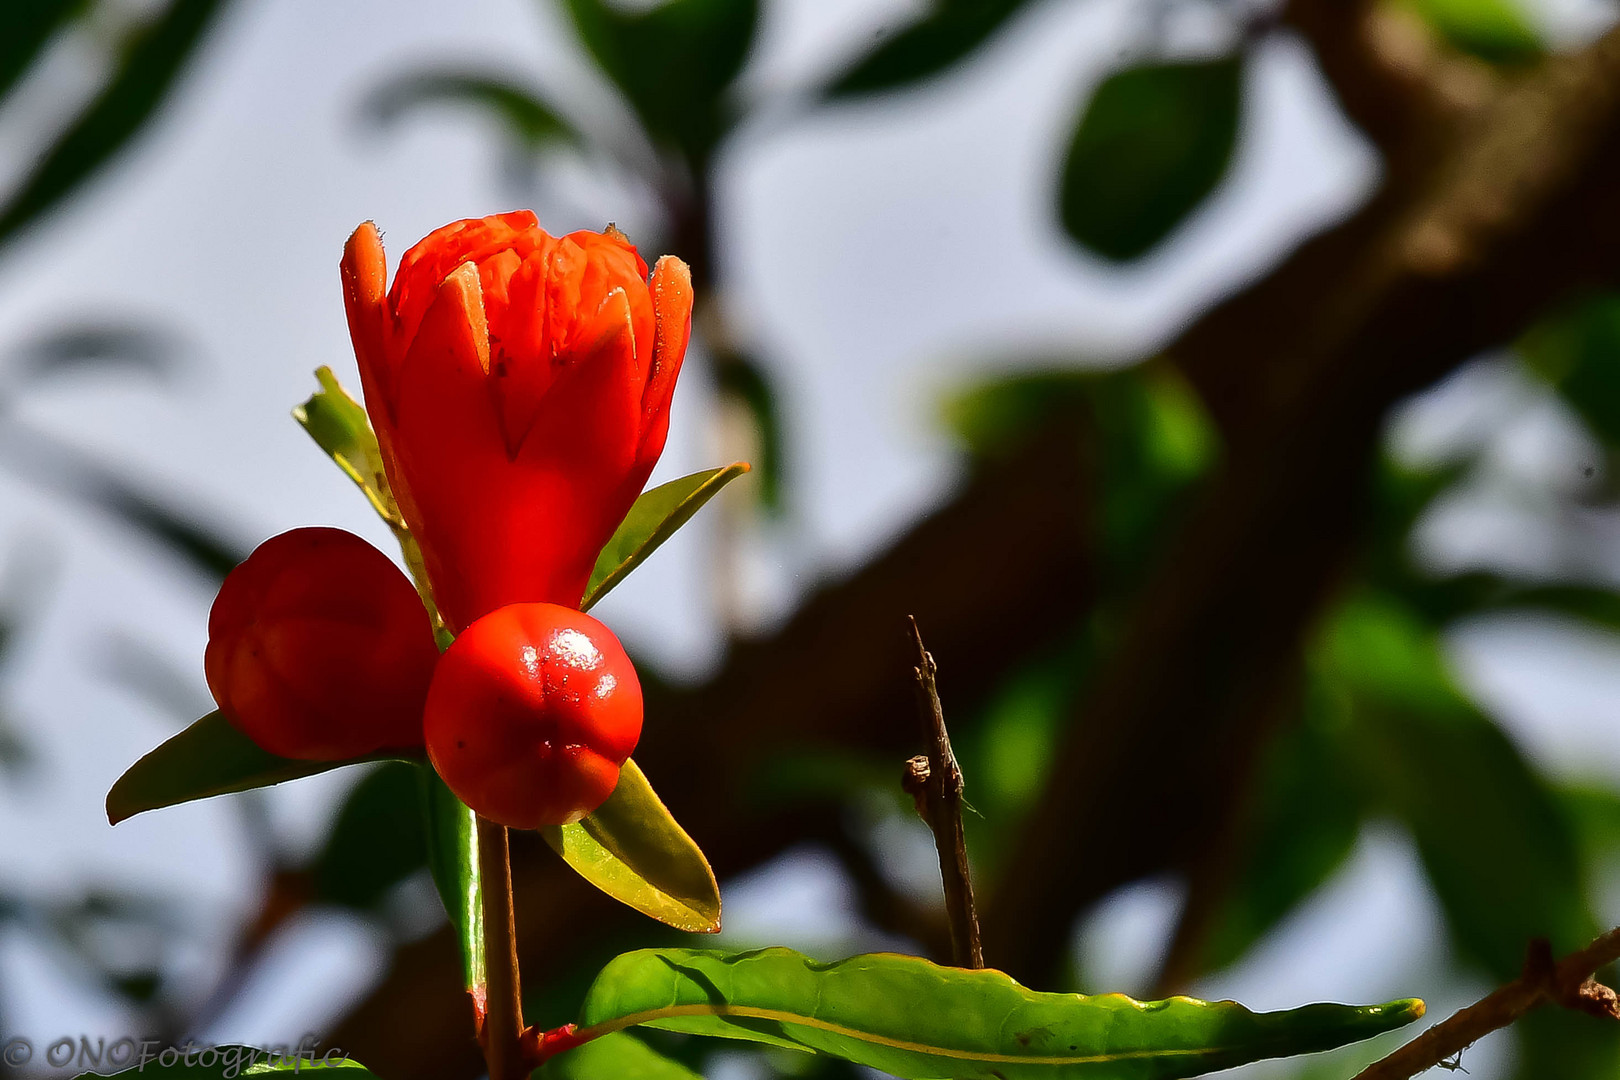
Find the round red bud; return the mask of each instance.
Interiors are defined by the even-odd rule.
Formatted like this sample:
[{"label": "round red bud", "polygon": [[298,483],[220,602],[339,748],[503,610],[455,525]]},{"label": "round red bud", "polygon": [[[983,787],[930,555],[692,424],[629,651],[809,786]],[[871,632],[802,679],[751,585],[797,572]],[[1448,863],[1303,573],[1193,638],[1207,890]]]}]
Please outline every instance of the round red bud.
[{"label": "round red bud", "polygon": [[487,818],[513,828],[529,829],[575,822],[597,808],[614,790],[621,766],[635,747],[642,726],[642,694],[634,668],[615,635],[599,621],[574,609],[548,603],[516,603],[497,609],[468,625],[441,658],[428,694],[423,725],[428,755],[445,783],[466,805]]},{"label": "round red bud", "polygon": [[390,749],[422,746],[422,709],[438,653],[425,609],[408,578],[381,552],[354,534],[334,528],[299,528],[268,539],[226,577],[210,613],[205,672],[212,695],[229,721],[266,751],[284,757],[309,760],[345,760]]}]

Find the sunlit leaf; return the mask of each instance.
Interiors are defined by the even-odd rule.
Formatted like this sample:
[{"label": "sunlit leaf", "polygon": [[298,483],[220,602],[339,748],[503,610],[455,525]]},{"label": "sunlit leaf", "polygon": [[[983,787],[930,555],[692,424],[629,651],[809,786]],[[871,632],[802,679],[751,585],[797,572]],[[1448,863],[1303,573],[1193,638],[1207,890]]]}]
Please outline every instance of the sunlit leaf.
[{"label": "sunlit leaf", "polygon": [[483,906],[475,815],[444,784],[429,765],[422,767],[422,803],[426,819],[428,866],[455,934],[462,963],[463,985],[470,990],[484,988],[486,980],[483,926]]},{"label": "sunlit leaf", "polygon": [[229,793],[270,786],[360,762],[409,758],[398,752],[382,753],[348,761],[307,761],[282,758],[261,749],[217,711],[206,715],[141,758],[119,778],[107,795],[106,810],[112,825],[142,812]]},{"label": "sunlit leaf", "polygon": [[582,877],[615,899],[674,928],[694,932],[715,932],[720,926],[721,903],[716,879],[701,850],[668,812],[633,759],[622,767],[618,785],[604,804],[578,824],[541,829],[544,838]]},{"label": "sunlit leaf", "polygon": [[702,1080],[701,1076],[686,1066],[659,1053],[637,1037],[627,1032],[617,1032],[594,1040],[549,1060],[536,1075],[541,1080],[675,1080]]},{"label": "sunlit leaf", "polygon": [[1168,1080],[1232,1067],[1255,1060],[1326,1050],[1400,1027],[1423,1015],[1423,1004],[1413,999],[1366,1007],[1320,1004],[1282,1012],[1256,1014],[1232,1002],[1209,1003],[1183,998],[1145,1004],[1117,994],[1088,996],[1031,992],[998,971],[944,968],[914,957],[878,953],[822,964],[785,948],[741,953],[676,949],[643,950],[618,956],[599,975],[582,1004],[577,1033],[586,1039],[640,1025],[828,1054],[905,1078]]},{"label": "sunlit leaf", "polygon": [[685,523],[726,484],[750,470],[747,463],[738,462],[728,466],[697,473],[669,482],[642,494],[599,555],[581,603],[581,610],[588,610]]},{"label": "sunlit leaf", "polygon": [[980,48],[1017,13],[1029,6],[1029,0],[938,0],[924,17],[886,38],[834,81],[825,94],[831,99],[899,89],[945,72]]},{"label": "sunlit leaf", "polygon": [[126,145],[157,112],[203,37],[225,5],[224,0],[172,0],[164,11],[130,41],[108,83],[35,165],[0,212],[0,245],[6,242],[22,228],[77,189],[96,170]]},{"label": "sunlit leaf", "polygon": [[292,411],[294,418],[359,488],[376,511],[391,527],[402,528],[404,523],[391,492],[376,437],[364,407],[342,387],[329,367],[322,366],[314,372],[321,389]]},{"label": "sunlit leaf", "polygon": [[294,418],[360,490],[372,507],[393,532],[411,576],[428,613],[441,649],[448,646],[449,636],[433,599],[420,548],[407,526],[390,489],[377,438],[364,407],[342,387],[329,367],[322,366],[314,372],[321,389],[292,411]]},{"label": "sunlit leaf", "polygon": [[1065,158],[1058,195],[1060,221],[1070,236],[1095,253],[1121,263],[1141,257],[1165,238],[1210,195],[1227,171],[1237,140],[1243,91],[1243,60],[1238,56],[1220,59],[1146,64],[1111,75],[1095,91],[1080,118]]}]

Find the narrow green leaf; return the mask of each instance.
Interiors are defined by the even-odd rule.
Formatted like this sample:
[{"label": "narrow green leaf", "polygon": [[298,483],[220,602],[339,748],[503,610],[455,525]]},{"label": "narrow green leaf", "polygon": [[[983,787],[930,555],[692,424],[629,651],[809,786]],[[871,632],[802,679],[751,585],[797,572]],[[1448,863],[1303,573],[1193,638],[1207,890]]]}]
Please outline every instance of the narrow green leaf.
[{"label": "narrow green leaf", "polygon": [[343,388],[329,367],[323,365],[314,372],[321,389],[292,411],[293,417],[359,488],[376,511],[392,528],[403,529],[404,523],[390,489],[377,440],[364,407]]},{"label": "narrow green leaf", "polygon": [[426,106],[445,105],[471,106],[488,113],[503,124],[526,149],[535,150],[548,143],[574,143],[580,140],[573,127],[534,92],[506,78],[483,73],[454,70],[440,70],[409,73],[386,82],[373,91],[366,104],[366,111],[371,120],[380,125],[391,125],[408,113]]},{"label": "narrow green leaf", "polygon": [[140,32],[124,51],[121,63],[103,89],[48,150],[0,212],[0,245],[12,238],[17,231],[65,198],[130,141],[157,112],[189,59],[224,5],[224,0],[172,0],[162,14]]},{"label": "narrow green leaf", "polygon": [[772,948],[742,953],[676,949],[643,950],[618,956],[597,976],[582,1005],[578,1035],[587,1039],[639,1025],[825,1053],[905,1078],[1143,1080],[1171,1080],[1269,1058],[1328,1050],[1403,1026],[1424,1015],[1422,1001],[1407,1000],[1366,1007],[1318,1004],[1282,1012],[1254,1013],[1233,1002],[1208,1003],[1183,997],[1145,1004],[1118,994],[1090,996],[1032,992],[999,971],[944,968],[919,958],[889,954],[864,955],[833,963],[819,963],[786,948]]},{"label": "narrow green leaf", "polygon": [[749,471],[748,463],[738,462],[725,467],[693,474],[664,484],[642,494],[599,555],[581,603],[581,610],[588,610],[683,525],[726,484]]},{"label": "narrow green leaf", "polygon": [[469,991],[484,987],[486,968],[483,941],[483,912],[475,815],[450,791],[429,764],[422,767],[422,803],[426,817],[429,869],[455,932],[462,961],[464,985]]},{"label": "narrow green leaf", "polygon": [[536,1075],[542,1080],[666,1080],[702,1080],[701,1076],[683,1064],[666,1057],[629,1032],[616,1032],[582,1045],[569,1052],[550,1059]]},{"label": "narrow green leaf", "polygon": [[972,55],[1029,4],[1029,0],[943,0],[931,5],[927,15],[880,43],[845,72],[824,92],[828,98],[840,98],[900,89],[942,73]]},{"label": "narrow green leaf", "polygon": [[221,712],[209,713],[141,758],[124,773],[109,791],[106,806],[109,821],[114,825],[138,813],[220,795],[278,784],[356,763],[391,759],[410,760],[403,752],[387,752],[347,761],[308,761],[283,758],[264,751],[227,721]]},{"label": "narrow green leaf", "polygon": [[540,830],[543,837],[581,876],[613,898],[672,927],[691,932],[716,932],[720,927],[721,903],[716,880],[700,848],[672,817],[634,761],[628,760],[621,770],[619,783],[607,801],[580,823]]},{"label": "narrow green leaf", "polygon": [[1242,97],[1242,56],[1214,60],[1146,64],[1111,75],[1096,90],[1081,117],[1066,156],[1058,194],[1061,224],[1074,239],[1102,257],[1122,262],[1140,258],[1165,238],[1209,196],[1226,172],[1237,141]]}]

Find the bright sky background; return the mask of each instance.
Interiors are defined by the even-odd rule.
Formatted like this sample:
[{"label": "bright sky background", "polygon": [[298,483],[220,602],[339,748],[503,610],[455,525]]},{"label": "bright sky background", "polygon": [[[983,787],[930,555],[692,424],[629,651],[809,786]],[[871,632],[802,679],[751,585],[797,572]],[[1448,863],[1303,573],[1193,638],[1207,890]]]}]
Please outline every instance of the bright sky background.
[{"label": "bright sky background", "polygon": [[[1048,207],[1063,137],[1087,88],[1144,44],[1145,21],[1127,0],[1047,0],[955,77],[898,101],[813,112],[792,96],[850,46],[914,4],[865,0],[782,0],[771,5],[748,86],[775,101],[724,158],[721,232],[727,309],[762,350],[790,409],[791,518],[750,542],[740,571],[757,625],[770,625],[817,579],[856,564],[952,489],[958,465],[935,419],[942,395],[1018,357],[1109,363],[1142,352],[1219,295],[1268,268],[1305,229],[1349,210],[1376,179],[1375,158],[1336,114],[1303,49],[1284,38],[1264,47],[1254,71],[1242,144],[1228,184],[1151,260],[1125,273],[1092,262],[1054,232]],[[116,171],[0,259],[0,359],[52,329],[89,319],[145,322],[180,335],[184,363],[170,386],[139,376],[69,378],[28,392],[13,407],[24,418],[208,516],[244,545],[300,524],[337,524],[389,545],[364,503],[286,415],[324,363],[355,385],[335,267],[346,234],[367,217],[384,229],[393,258],[435,225],[532,201],[553,232],[617,222],[635,237],[650,233],[646,206],[594,163],[573,161],[524,193],[502,180],[503,152],[493,126],[450,112],[426,113],[385,134],[364,131],[358,105],[378,81],[425,62],[481,59],[553,90],[586,114],[611,117],[553,8],[521,0],[239,1],[219,28],[165,120]],[[193,681],[199,703],[209,588],[101,517],[0,470],[0,557],[28,545],[41,599],[4,700],[43,762],[30,785],[0,784],[0,878],[10,890],[70,897],[95,884],[174,896],[199,936],[190,971],[204,982],[225,931],[257,895],[260,864],[243,846],[240,806],[218,799],[107,827],[101,801],[116,775],[178,725],[107,677],[110,638],[133,636]],[[1200,990],[1264,1006],[1422,994],[1441,1010],[1477,989],[1424,984],[1444,958],[1434,912],[1404,838],[1372,833],[1343,877],[1242,969]],[[1620,645],[1570,628],[1481,625],[1455,642],[1457,666],[1540,760],[1563,771],[1620,776]],[[241,1008],[205,1034],[214,1038],[286,1040],[333,1018],[374,977],[380,945],[347,920],[311,916],[276,947]],[[701,518],[599,609],[633,647],[670,671],[697,676],[716,659],[721,637],[706,597],[709,567]],[[1509,401],[1493,440],[1504,483],[1553,484],[1579,443],[1570,421],[1485,366],[1463,375],[1399,425],[1411,453],[1441,452],[1480,408]],[[15,930],[0,945],[0,1023],[35,1039],[125,1031],[117,1004],[78,991],[63,962]],[[728,920],[738,937],[827,943],[851,917],[844,887],[810,857],[727,887]],[[1079,936],[1090,967],[1135,990],[1174,911],[1174,894],[1149,883],[1113,899]],[[1535,549],[1536,521],[1487,490],[1436,526],[1424,549],[1441,562],[1495,561]],[[266,798],[282,844],[308,849],[353,775],[340,772],[271,791]],[[718,463],[706,423],[710,396],[695,364],[679,391],[670,446],[655,481]],[[20,107],[0,114],[0,155],[12,160],[76,69],[69,55]],[[1548,0],[1537,10],[1560,33],[1580,37],[1608,13],[1597,0]],[[1177,48],[1207,49],[1211,30],[1194,18],[1179,26]],[[1474,1080],[1496,1076],[1484,1048],[1468,1059]]]}]

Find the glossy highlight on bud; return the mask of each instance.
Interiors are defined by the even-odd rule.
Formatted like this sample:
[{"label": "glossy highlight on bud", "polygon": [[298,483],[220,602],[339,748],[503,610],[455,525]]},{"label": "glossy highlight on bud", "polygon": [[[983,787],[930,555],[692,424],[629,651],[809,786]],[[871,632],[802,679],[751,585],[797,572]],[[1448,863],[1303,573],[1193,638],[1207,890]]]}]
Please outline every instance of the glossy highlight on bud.
[{"label": "glossy highlight on bud", "polygon": [[210,613],[204,673],[215,700],[229,721],[266,751],[283,757],[310,760],[345,760],[386,750],[422,746],[421,713],[438,654],[424,607],[411,583],[384,554],[356,535],[335,528],[299,528],[268,539],[226,577]]},{"label": "glossy highlight on bud", "polygon": [[572,823],[593,811],[613,792],[622,765],[636,746],[642,723],[643,699],[634,667],[615,636],[601,622],[572,608],[546,603],[519,603],[500,608],[469,625],[442,656],[428,694],[424,722],[427,751],[440,776],[463,803],[485,817],[510,827],[527,829]]},{"label": "glossy highlight on bud", "polygon": [[454,631],[508,603],[543,602],[577,607],[598,553],[637,498],[666,441],[670,403],[690,332],[692,295],[689,271],[680,260],[665,256],[650,273],[635,248],[615,228],[550,237],[527,210],[445,225],[411,248],[402,259],[390,289],[379,232],[367,222],[350,237],[341,266],[349,323],[370,414],[393,492],[420,547],[439,610]]}]

